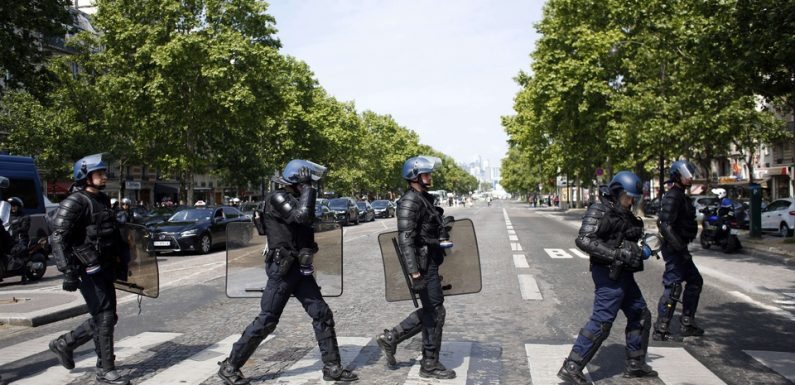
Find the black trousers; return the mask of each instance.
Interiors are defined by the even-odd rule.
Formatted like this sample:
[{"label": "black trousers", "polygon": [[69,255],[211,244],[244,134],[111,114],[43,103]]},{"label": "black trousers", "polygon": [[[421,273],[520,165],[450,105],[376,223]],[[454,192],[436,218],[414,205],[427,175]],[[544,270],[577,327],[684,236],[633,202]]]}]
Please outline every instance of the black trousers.
[{"label": "black trousers", "polygon": [[314,276],[305,276],[299,272],[297,263],[293,264],[286,276],[279,276],[277,264],[269,261],[266,266],[268,281],[261,297],[261,311],[251,324],[246,328],[241,337],[233,346],[229,361],[236,367],[242,366],[248,359],[262,340],[274,330],[290,297],[294,295],[299,301],[307,313],[311,317],[314,331],[323,362],[327,364],[339,363],[340,359],[334,326],[333,314],[322,296]]},{"label": "black trousers", "polygon": [[423,355],[427,358],[434,358],[438,359],[438,355],[441,345],[442,329],[444,324],[445,310],[443,305],[444,301],[444,296],[441,281],[439,274],[439,267],[432,258],[426,271],[421,273],[424,277],[426,283],[426,287],[418,293],[422,307],[411,314],[399,324],[399,328],[403,330],[412,330],[422,324],[423,348]]},{"label": "black trousers", "polygon": [[94,274],[87,274],[83,269],[80,276],[81,281],[79,289],[87,305],[91,317],[70,332],[71,336],[67,340],[73,349],[94,338],[95,350],[99,359],[99,366],[107,370],[115,368],[113,352],[113,335],[117,316],[116,312],[117,306],[116,292],[114,287],[115,271],[114,267],[103,267],[100,271]]}]

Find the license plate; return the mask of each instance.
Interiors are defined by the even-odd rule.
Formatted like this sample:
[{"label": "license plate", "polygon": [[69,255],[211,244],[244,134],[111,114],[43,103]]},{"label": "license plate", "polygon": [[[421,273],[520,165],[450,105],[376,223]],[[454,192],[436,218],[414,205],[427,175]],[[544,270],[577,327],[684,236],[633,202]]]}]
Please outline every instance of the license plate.
[{"label": "license plate", "polygon": [[170,241],[154,241],[154,246],[170,246]]},{"label": "license plate", "polygon": [[735,229],[731,229],[730,232],[730,234],[734,235],[738,235],[739,234],[739,230]]}]

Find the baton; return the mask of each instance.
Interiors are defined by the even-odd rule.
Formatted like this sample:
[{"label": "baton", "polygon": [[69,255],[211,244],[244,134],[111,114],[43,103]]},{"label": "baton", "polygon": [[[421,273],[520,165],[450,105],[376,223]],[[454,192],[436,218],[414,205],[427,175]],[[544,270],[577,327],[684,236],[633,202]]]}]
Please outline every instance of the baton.
[{"label": "baton", "polygon": [[413,290],[413,286],[411,282],[411,279],[409,274],[404,260],[403,255],[400,249],[396,238],[391,238],[396,251],[401,268],[413,302],[415,308],[420,308],[416,297],[417,293]]}]

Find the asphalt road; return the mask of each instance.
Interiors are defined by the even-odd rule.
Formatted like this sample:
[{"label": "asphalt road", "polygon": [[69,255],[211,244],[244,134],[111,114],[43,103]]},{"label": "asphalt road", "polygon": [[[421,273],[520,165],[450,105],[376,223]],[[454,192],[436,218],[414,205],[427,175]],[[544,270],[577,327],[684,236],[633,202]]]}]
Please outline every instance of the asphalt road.
[{"label": "asphalt road", "polygon": [[[573,241],[579,225],[578,218],[506,201],[496,201],[491,207],[451,208],[446,211],[457,218],[472,218],[477,232],[483,284],[481,293],[448,297],[442,362],[458,371],[458,379],[446,381],[422,381],[417,374],[421,343],[419,335],[403,343],[398,350],[399,368],[388,370],[373,337],[384,328],[391,328],[414,309],[410,302],[385,302],[384,271],[377,239],[379,233],[396,229],[394,217],[344,228],[344,288],[342,296],[326,299],[334,312],[344,363],[359,374],[362,384],[558,384],[554,376],[591,311],[593,288],[586,259],[577,252]],[[795,377],[795,268],[743,253],[730,256],[704,250],[691,246],[705,281],[697,318],[708,334],[679,343],[651,343],[649,363],[660,372],[660,378],[640,381],[622,378],[624,358],[623,333],[625,318],[619,314],[611,334],[587,369],[591,378],[599,384],[791,384]],[[116,335],[117,365],[139,384],[221,384],[214,372],[234,341],[258,313],[259,299],[230,299],[225,296],[225,253],[221,251],[204,256],[169,256],[161,258],[161,296],[156,299],[144,298],[139,309],[135,296],[122,296]],[[86,345],[76,352],[83,360],[71,374],[61,369],[41,338],[77,326],[83,316],[39,327],[0,329],[0,375],[21,384],[93,384],[94,347]],[[319,378],[319,359],[310,320],[297,301],[290,301],[275,332],[241,370],[256,383],[292,384],[323,383]],[[661,288],[662,261],[650,260],[636,278],[654,315]],[[23,358],[3,362],[3,354],[12,351],[31,352]],[[58,279],[39,283],[41,290],[57,290]]]}]

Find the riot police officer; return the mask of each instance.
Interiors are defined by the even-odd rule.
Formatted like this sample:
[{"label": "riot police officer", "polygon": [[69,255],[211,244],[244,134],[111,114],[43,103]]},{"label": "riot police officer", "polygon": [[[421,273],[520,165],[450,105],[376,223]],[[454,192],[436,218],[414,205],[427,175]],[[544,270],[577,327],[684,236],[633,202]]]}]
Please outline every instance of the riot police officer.
[{"label": "riot police officer", "polygon": [[585,215],[575,242],[579,248],[589,254],[591,274],[595,285],[595,295],[592,316],[580,332],[570,353],[558,373],[558,377],[573,384],[590,384],[581,371],[593,357],[602,343],[608,336],[619,310],[623,311],[627,319],[625,377],[653,377],[658,375],[645,361],[651,325],[651,314],[633,275],[643,269],[643,258],[651,254],[649,250],[645,256],[638,243],[643,233],[643,222],[630,211],[635,199],[643,194],[641,180],[633,172],[621,171],[614,176],[609,185],[600,187],[600,201],[591,205]]},{"label": "riot police officer", "polygon": [[24,204],[22,200],[18,197],[12,197],[7,200],[10,205],[9,232],[13,240],[16,244],[15,247],[20,246],[26,248],[29,240],[30,217],[23,212]]},{"label": "riot police officer", "polygon": [[452,221],[452,217],[442,218],[443,210],[433,206],[434,196],[427,192],[432,183],[432,171],[441,164],[441,160],[433,157],[419,156],[407,160],[403,165],[402,176],[409,184],[409,188],[399,201],[397,210],[398,242],[401,253],[412,280],[413,290],[419,294],[422,307],[412,313],[403,321],[391,329],[386,329],[376,339],[390,366],[396,365],[394,354],[399,343],[417,334],[422,331],[423,346],[420,376],[428,378],[447,379],[455,378],[456,372],[446,368],[439,360],[443,329],[446,313],[439,269],[444,260],[444,247],[453,246],[447,239],[445,224]]},{"label": "riot police officer", "polygon": [[684,191],[692,184],[695,173],[695,166],[684,160],[673,162],[670,172],[671,181],[674,183],[671,189],[663,196],[657,224],[663,240],[661,251],[665,264],[665,270],[662,278],[664,289],[658,305],[658,316],[654,326],[653,340],[671,340],[670,325],[677,304],[682,296],[682,314],[680,318],[680,331],[682,337],[704,335],[704,330],[697,326],[694,319],[703,283],[703,279],[693,261],[687,246],[697,235],[697,226],[695,209],[690,198]]},{"label": "riot police officer", "polygon": [[117,220],[119,224],[133,223],[134,219],[133,213],[131,207],[131,200],[125,197],[121,201],[121,207],[118,211],[116,215],[117,215]]},{"label": "riot police officer", "polygon": [[308,161],[296,159],[287,164],[280,175],[272,180],[283,186],[265,196],[265,207],[259,219],[268,235],[268,250],[266,256],[267,283],[261,298],[261,312],[245,330],[239,340],[234,344],[229,356],[220,363],[218,374],[227,385],[243,385],[249,383],[240,370],[262,341],[275,330],[288,299],[293,295],[299,300],[313,321],[313,327],[324,364],[322,371],[324,381],[354,381],[358,379],[356,375],[342,366],[336,335],[333,314],[321,294],[320,289],[312,273],[312,256],[318,250],[314,239],[313,225],[316,199],[316,190],[311,183],[319,180],[325,171],[324,167]]},{"label": "riot police officer", "polygon": [[58,269],[64,273],[63,290],[74,291],[79,289],[88,307],[91,317],[73,330],[50,342],[49,347],[66,369],[74,369],[73,350],[93,338],[97,357],[96,383],[123,385],[131,383],[115,369],[114,342],[114,328],[117,321],[116,306],[116,295],[114,284],[116,269],[121,267],[118,259],[122,241],[109,197],[102,192],[107,182],[106,167],[102,153],[79,159],[74,166],[74,184],[68,197],[61,202],[52,222],[53,230],[50,240],[52,250]]}]

